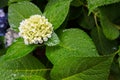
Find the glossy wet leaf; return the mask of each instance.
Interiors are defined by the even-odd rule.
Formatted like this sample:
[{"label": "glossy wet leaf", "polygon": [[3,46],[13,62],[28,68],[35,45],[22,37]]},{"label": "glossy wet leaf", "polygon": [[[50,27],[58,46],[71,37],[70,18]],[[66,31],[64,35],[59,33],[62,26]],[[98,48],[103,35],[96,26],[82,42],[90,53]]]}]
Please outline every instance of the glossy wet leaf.
[{"label": "glossy wet leaf", "polygon": [[96,8],[100,6],[102,6],[106,5],[120,2],[120,0],[87,0],[88,4],[89,12],[91,12]]},{"label": "glossy wet leaf", "polygon": [[51,72],[51,74],[52,80],[108,80],[109,73],[111,65],[113,58],[113,56],[96,57],[79,57],[71,56],[73,57],[68,57],[60,59],[54,66]]},{"label": "glossy wet leaf", "polygon": [[46,79],[38,75],[37,76],[35,75],[33,76],[26,76],[16,79],[19,80],[46,80]]},{"label": "glossy wet leaf", "polygon": [[21,39],[17,39],[17,41],[15,42],[9,47],[8,48],[5,55],[3,57],[2,55],[2,59],[1,57],[0,60],[4,61],[17,59],[22,57],[28,54],[34,50],[37,46],[35,45],[25,45],[23,39],[19,38]]},{"label": "glossy wet leaf", "polygon": [[61,23],[62,24],[66,17],[68,13],[69,9],[70,3],[72,0],[50,0],[47,5],[45,9],[44,14],[53,25],[54,29],[58,29],[56,28],[60,27]]},{"label": "glossy wet leaf", "polygon": [[24,1],[32,1],[30,0],[9,0],[8,4],[9,2],[9,4],[12,3]]},{"label": "glossy wet leaf", "polygon": [[[41,62],[40,62],[34,57],[30,55],[28,55],[24,57],[19,59],[9,61],[4,63],[4,64],[0,66],[0,79],[5,80],[14,80],[20,77],[28,76],[37,75],[44,77],[46,72],[47,72],[47,70]],[[1,61],[0,63],[1,65]]]},{"label": "glossy wet leaf", "polygon": [[59,44],[60,42],[60,41],[56,33],[54,31],[52,34],[52,37],[50,38],[49,39],[46,43],[45,41],[45,45],[50,46],[54,46]]},{"label": "glossy wet leaf", "polygon": [[21,2],[20,2],[13,4],[10,5],[8,11],[8,18],[10,26],[13,30],[18,31],[18,27],[19,27],[21,21],[25,19],[30,17],[31,15],[40,14],[41,15],[42,14],[38,7],[32,3],[27,1],[23,1]]},{"label": "glossy wet leaf", "polygon": [[94,42],[96,46],[99,53],[104,55],[114,53],[117,49],[117,41],[115,40],[110,40],[105,37],[101,29],[102,28],[97,27],[99,28],[93,28],[91,32],[91,35]]},{"label": "glossy wet leaf", "polygon": [[47,47],[46,50],[46,54],[48,58],[53,64],[57,63],[57,61],[61,59],[62,58],[63,58],[71,56],[75,56],[82,57],[80,56],[84,57],[93,56],[98,56],[98,54],[95,46],[90,37],[83,31],[79,29],[65,29],[67,30],[63,30],[60,34],[59,36],[60,42],[60,44],[56,46],[52,47]]}]

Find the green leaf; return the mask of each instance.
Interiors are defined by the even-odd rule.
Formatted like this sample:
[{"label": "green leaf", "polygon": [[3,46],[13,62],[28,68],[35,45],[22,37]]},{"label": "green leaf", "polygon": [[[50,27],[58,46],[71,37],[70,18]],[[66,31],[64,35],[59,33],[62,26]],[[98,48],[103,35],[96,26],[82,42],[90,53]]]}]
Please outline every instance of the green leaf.
[{"label": "green leaf", "polygon": [[103,31],[103,32],[106,37],[107,38],[111,40],[113,40],[119,37],[119,30],[117,28],[118,26],[110,21],[106,16],[105,14],[101,12],[100,15],[100,20]]},{"label": "green leaf", "polygon": [[54,32],[53,31],[52,36],[47,42],[44,43],[48,46],[54,46],[59,44],[60,42],[60,41],[56,33]]},{"label": "green leaf", "polygon": [[8,0],[0,0],[0,8],[1,8],[5,7],[8,3]]},{"label": "green leaf", "polygon": [[9,0],[8,4],[9,2],[9,4],[17,2],[26,1],[32,1],[30,0]]},{"label": "green leaf", "polygon": [[[46,73],[48,70],[48,68],[47,70],[41,62],[40,62],[34,57],[30,55],[28,55],[22,58],[6,62],[2,65],[0,67],[0,79],[5,80],[14,80],[20,77],[29,76],[38,75],[44,77]],[[1,61],[0,63],[1,65]]]},{"label": "green leaf", "polygon": [[89,12],[90,13],[96,8],[100,6],[102,6],[106,5],[120,2],[120,0],[87,0],[88,4]]},{"label": "green leaf", "polygon": [[111,72],[109,76],[109,79],[107,80],[120,80],[120,75],[119,77],[120,73],[120,68],[118,63],[118,59],[114,58],[114,60],[111,66]]},{"label": "green leaf", "polygon": [[95,23],[94,18],[92,14],[88,16],[88,12],[84,7],[82,10],[82,15],[79,19],[78,21],[79,25],[86,29],[90,30],[91,29],[95,26]]},{"label": "green leaf", "polygon": [[20,38],[10,46],[7,50],[5,55],[0,58],[0,60],[4,61],[17,59],[22,57],[28,54],[34,50],[37,46],[38,45],[25,45],[23,39]]},{"label": "green leaf", "polygon": [[4,54],[6,50],[5,47],[4,40],[4,36],[0,36],[0,56]]},{"label": "green leaf", "polygon": [[117,44],[116,40],[110,40],[105,37],[100,27],[96,28],[93,28],[91,32],[91,36],[96,46],[99,53],[103,55],[107,55],[113,53],[117,50]]},{"label": "green leaf", "polygon": [[40,76],[39,76],[33,75],[35,76],[26,76],[16,79],[19,80],[46,80],[46,79]]},{"label": "green leaf", "polygon": [[118,54],[119,56],[118,60],[119,64],[119,68],[120,66],[120,45],[119,48],[119,52]]},{"label": "green leaf", "polygon": [[21,21],[25,19],[30,17],[31,15],[40,14],[41,15],[42,14],[38,7],[30,2],[26,1],[21,1],[23,2],[20,2],[13,4],[10,5],[8,11],[8,18],[10,26],[12,29],[18,32],[19,31],[18,28],[20,24]]},{"label": "green leaf", "polygon": [[120,66],[120,55],[118,59],[119,63],[119,68]]},{"label": "green leaf", "polygon": [[[80,17],[82,12],[81,8],[82,9],[81,7],[77,7],[71,6],[68,14],[68,19],[71,20],[75,20],[75,19]],[[66,20],[67,20],[67,19],[66,18]]]},{"label": "green leaf", "polygon": [[60,42],[61,43],[57,46],[51,47],[46,47],[46,54],[48,58],[53,64],[58,63],[56,62],[62,58],[68,57],[71,56],[76,56],[80,57],[83,56],[81,57],[94,56],[98,56],[98,54],[96,50],[96,46],[95,48],[94,44],[88,35],[83,31],[79,29],[65,29],[67,30],[63,30],[60,34],[59,36]]},{"label": "green leaf", "polygon": [[78,7],[83,5],[84,3],[80,0],[73,0],[71,3],[72,6]]},{"label": "green leaf", "polygon": [[72,56],[74,57],[67,57],[59,60],[54,66],[51,72],[51,74],[52,80],[108,80],[109,73],[111,65],[113,58],[113,56],[96,57],[78,57]]},{"label": "green leaf", "polygon": [[58,26],[59,28],[61,24],[62,24],[66,17],[68,13],[69,9],[70,3],[72,0],[50,0],[47,5],[45,9],[44,14],[48,19],[50,23],[51,22],[53,24],[54,30],[58,28]]},{"label": "green leaf", "polygon": [[120,7],[120,3],[115,3],[117,4],[112,4],[105,6],[103,6],[99,8],[100,12],[106,16],[111,22],[115,23],[119,22],[120,18],[120,9],[119,11]]}]

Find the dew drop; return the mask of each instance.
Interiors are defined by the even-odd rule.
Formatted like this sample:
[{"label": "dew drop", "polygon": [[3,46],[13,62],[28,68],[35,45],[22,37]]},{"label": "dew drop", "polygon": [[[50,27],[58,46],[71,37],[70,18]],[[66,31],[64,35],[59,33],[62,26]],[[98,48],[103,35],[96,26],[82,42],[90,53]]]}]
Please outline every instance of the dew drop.
[{"label": "dew drop", "polygon": [[16,75],[17,74],[12,74],[12,77],[15,77]]},{"label": "dew drop", "polygon": [[113,47],[112,50],[116,51],[117,49],[117,47]]}]

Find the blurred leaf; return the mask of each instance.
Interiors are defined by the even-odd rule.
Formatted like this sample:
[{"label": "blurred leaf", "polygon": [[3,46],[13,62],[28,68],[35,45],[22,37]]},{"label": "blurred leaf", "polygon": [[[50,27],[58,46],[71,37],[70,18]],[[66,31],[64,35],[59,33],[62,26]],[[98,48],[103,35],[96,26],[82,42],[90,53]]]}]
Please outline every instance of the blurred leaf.
[{"label": "blurred leaf", "polygon": [[54,29],[58,29],[56,28],[60,27],[61,23],[62,24],[66,17],[68,13],[69,9],[70,3],[72,0],[50,0],[47,5],[45,9],[44,14],[53,25]]},{"label": "blurred leaf", "polygon": [[0,56],[4,54],[6,51],[4,41],[4,36],[0,36]]},{"label": "blurred leaf", "polygon": [[33,75],[35,76],[26,76],[16,79],[19,80],[46,80],[46,79],[40,76],[39,76]]},{"label": "blurred leaf", "polygon": [[54,66],[51,72],[51,74],[52,80],[108,80],[108,77],[111,65],[113,58],[113,56],[96,57],[83,57],[74,56],[70,57],[67,57],[59,60]]},{"label": "blurred leaf", "polygon": [[119,68],[120,66],[120,55],[118,59],[119,63]]},{"label": "blurred leaf", "polygon": [[0,0],[0,8],[1,8],[5,7],[8,3],[8,0]]},{"label": "blurred leaf", "polygon": [[72,6],[78,7],[83,5],[83,2],[80,0],[73,0],[71,3]]},{"label": "blurred leaf", "polygon": [[4,37],[2,36],[0,36],[0,49],[4,48]]},{"label": "blurred leaf", "polygon": [[117,50],[117,42],[114,40],[108,40],[104,35],[101,29],[102,28],[97,27],[99,28],[93,28],[91,32],[91,35],[94,42],[96,46],[98,51],[99,51],[100,54],[104,54],[104,55],[108,54],[113,53]]},{"label": "blurred leaf", "polygon": [[54,46],[59,44],[60,42],[60,41],[56,33],[54,32],[53,31],[52,36],[53,37],[49,38],[50,39],[46,42],[44,43],[48,46]]},{"label": "blurred leaf", "polygon": [[120,0],[87,0],[88,4],[89,12],[90,13],[96,8],[100,6],[102,6],[106,5],[120,2]]},{"label": "blurred leaf", "polygon": [[[115,3],[117,4],[106,5],[108,6],[103,6],[99,8],[101,13],[105,14],[105,15],[110,21],[114,23],[118,22],[117,20],[120,20],[120,7],[120,3]],[[119,22],[120,23],[120,21]]]},{"label": "blurred leaf", "polygon": [[9,0],[8,4],[9,4],[17,2],[26,1],[32,1],[30,0]]},{"label": "blurred leaf", "polygon": [[[119,57],[118,59],[119,65],[120,68],[120,52],[118,53]],[[120,45],[119,47],[119,52],[120,50]]]},{"label": "blurred leaf", "polygon": [[18,32],[18,28],[20,24],[21,21],[25,19],[30,17],[31,15],[40,14],[41,15],[42,14],[38,7],[30,2],[26,1],[21,1],[23,2],[20,2],[13,4],[10,5],[8,11],[9,9],[8,14],[8,18],[10,26],[12,29]]},{"label": "blurred leaf", "polygon": [[[2,65],[0,67],[0,79],[5,80],[14,80],[20,77],[28,76],[37,75],[44,77],[48,69],[45,68],[43,64],[39,62],[36,58],[30,55],[28,55],[22,58],[6,62]],[[1,65],[1,61],[0,63]]]},{"label": "blurred leaf", "polygon": [[49,0],[32,0],[32,2],[38,6],[43,13],[44,9],[45,8],[48,1]]},{"label": "blurred leaf", "polygon": [[68,16],[70,21],[71,20],[78,18],[80,15],[81,17],[82,10],[81,12],[81,7],[76,7],[72,6],[71,5],[70,10]]},{"label": "blurred leaf", "polygon": [[[110,72],[109,79],[107,80],[120,80],[120,75],[119,77],[120,73],[120,69],[118,65],[119,65],[118,62],[119,61],[115,58],[114,57],[114,61],[111,66],[111,71]],[[115,62],[115,60],[116,60],[116,61]]]},{"label": "blurred leaf", "polygon": [[17,59],[22,57],[28,54],[34,50],[37,46],[38,45],[25,45],[23,39],[20,38],[10,46],[7,50],[5,55],[0,58],[0,60],[4,61]]},{"label": "blurred leaf", "polygon": [[111,40],[113,40],[119,37],[119,30],[117,28],[118,26],[113,23],[107,18],[105,14],[101,12],[100,15],[100,20],[103,31],[103,32],[106,37],[107,38]]},{"label": "blurred leaf", "polygon": [[88,29],[88,30],[93,28],[95,25],[95,23],[94,18],[92,14],[88,16],[88,11],[83,8],[82,11],[82,15],[78,21],[79,25],[86,29]]},{"label": "blurred leaf", "polygon": [[63,30],[61,34],[59,36],[60,40],[60,44],[58,46],[50,47],[46,47],[46,54],[48,58],[53,64],[58,63],[56,62],[62,58],[73,56],[83,57],[94,56],[98,56],[98,54],[96,50],[96,48],[93,43],[89,36],[83,31],[79,29],[65,29],[67,30]]}]

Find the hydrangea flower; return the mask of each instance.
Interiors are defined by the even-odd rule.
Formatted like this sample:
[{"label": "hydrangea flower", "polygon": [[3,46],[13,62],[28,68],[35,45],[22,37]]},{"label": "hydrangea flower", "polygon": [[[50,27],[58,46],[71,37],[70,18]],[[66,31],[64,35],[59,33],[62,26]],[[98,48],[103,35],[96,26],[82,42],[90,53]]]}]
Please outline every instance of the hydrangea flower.
[{"label": "hydrangea flower", "polygon": [[3,10],[4,9],[0,9],[0,36],[4,36],[7,28],[7,16]]},{"label": "hydrangea flower", "polygon": [[50,38],[53,31],[53,28],[51,23],[47,21],[49,20],[47,19],[43,16],[39,15],[33,15],[29,18],[24,20],[20,23],[19,30],[19,36],[24,38],[24,43],[28,45],[29,44],[38,44],[38,43],[42,44],[43,42],[48,40],[48,38]]},{"label": "hydrangea flower", "polygon": [[13,30],[9,28],[8,28],[6,33],[5,36],[5,46],[7,47],[11,45],[15,40],[16,38],[20,38],[19,37],[18,33]]}]

